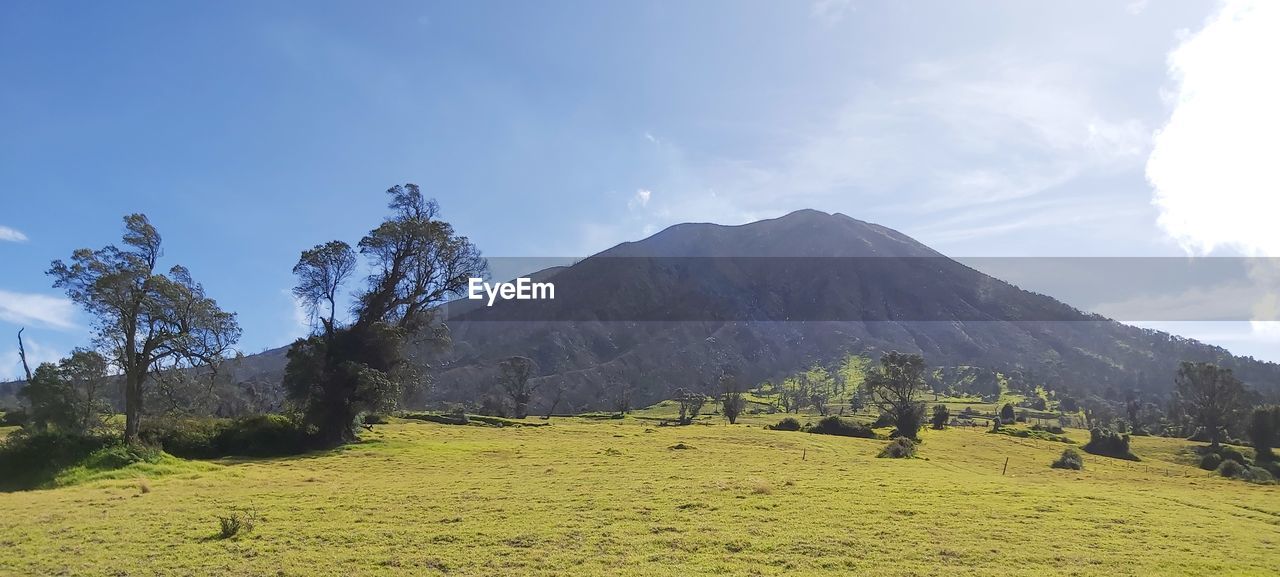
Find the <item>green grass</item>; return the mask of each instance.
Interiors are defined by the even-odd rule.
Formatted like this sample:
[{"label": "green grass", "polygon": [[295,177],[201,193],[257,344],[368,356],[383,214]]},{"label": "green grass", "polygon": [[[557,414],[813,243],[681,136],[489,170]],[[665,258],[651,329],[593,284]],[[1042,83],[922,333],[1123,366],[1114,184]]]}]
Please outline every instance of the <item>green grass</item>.
[{"label": "green grass", "polygon": [[[712,416],[691,427],[661,427],[653,419],[553,419],[548,427],[462,427],[399,419],[365,434],[365,442],[334,451],[287,458],[190,463],[140,484],[154,472],[137,468],[112,479],[80,477],[76,486],[0,495],[0,575],[624,575],[932,575],[961,576],[1020,575],[1274,575],[1280,572],[1280,489],[1219,478],[1178,461],[1185,440],[1133,437],[1133,449],[1144,461],[1130,462],[1085,455],[1085,471],[1051,470],[1063,443],[988,434],[983,430],[924,430],[916,459],[876,459],[885,441],[763,430],[783,415],[758,415],[730,427]],[[252,510],[258,519],[253,532],[219,540],[217,517],[233,510]],[[660,417],[668,408],[657,407],[641,416]],[[1085,431],[1067,430],[1075,440],[1088,439]]]}]

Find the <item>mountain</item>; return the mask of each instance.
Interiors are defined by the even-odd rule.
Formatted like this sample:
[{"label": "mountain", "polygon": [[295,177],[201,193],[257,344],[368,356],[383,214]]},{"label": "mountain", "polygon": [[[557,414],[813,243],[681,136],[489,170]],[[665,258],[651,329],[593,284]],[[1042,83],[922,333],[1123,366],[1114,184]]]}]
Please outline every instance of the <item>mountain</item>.
[{"label": "mountain", "polygon": [[[641,241],[624,243],[570,265],[545,269],[528,276],[556,285],[554,300],[454,301],[441,308],[452,335],[449,347],[414,350],[411,356],[429,368],[435,383],[412,400],[412,404],[473,403],[492,393],[500,360],[517,354],[535,359],[541,391],[565,388],[563,411],[602,408],[625,389],[635,407],[668,398],[677,387],[713,392],[721,371],[729,368],[751,383],[787,376],[814,363],[831,364],[851,353],[875,358],[890,350],[922,353],[939,378],[989,385],[1001,377],[1027,387],[1041,384],[1060,393],[1120,398],[1137,389],[1148,401],[1167,397],[1180,360],[1212,361],[1229,367],[1255,390],[1280,394],[1280,365],[1234,356],[1224,349],[1161,332],[1137,328],[1074,309],[1050,297],[1026,291],[961,264],[894,230],[841,215],[804,209],[779,218],[737,226],[696,223],[675,225]],[[278,385],[285,360],[283,347],[233,361],[226,372],[232,380],[211,403],[219,413],[275,409],[283,399]],[[5,400],[6,387],[0,383],[0,402]]]},{"label": "mountain", "polygon": [[545,390],[562,383],[575,409],[597,408],[621,386],[631,386],[635,404],[662,400],[681,387],[712,391],[720,372],[729,367],[751,382],[779,378],[814,363],[830,363],[848,354],[877,355],[890,350],[918,352],[934,367],[983,367],[1064,392],[1118,396],[1137,389],[1150,398],[1168,396],[1177,364],[1183,360],[1213,361],[1228,366],[1255,389],[1274,388],[1280,381],[1280,365],[1236,357],[1223,349],[1160,332],[1132,327],[1075,309],[1050,297],[1022,290],[950,259],[898,231],[841,215],[804,210],[774,219],[734,227],[702,223],[676,225],[641,241],[624,243],[570,266],[533,275],[556,284],[554,301],[497,301],[491,308],[464,300],[446,306],[453,345],[442,354],[424,354],[435,368],[436,385],[422,401],[473,401],[493,385],[499,360],[517,354],[535,359]]}]

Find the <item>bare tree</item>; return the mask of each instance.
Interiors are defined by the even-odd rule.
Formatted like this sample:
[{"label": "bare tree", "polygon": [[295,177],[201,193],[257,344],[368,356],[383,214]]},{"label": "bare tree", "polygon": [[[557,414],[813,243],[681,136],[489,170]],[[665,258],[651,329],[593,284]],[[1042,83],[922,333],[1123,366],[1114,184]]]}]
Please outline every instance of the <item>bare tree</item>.
[{"label": "bare tree", "polygon": [[549,397],[549,404],[546,412],[543,417],[544,420],[550,419],[555,413],[556,408],[562,403],[565,394],[567,390],[567,383],[562,379],[557,378],[551,390],[551,394]]},{"label": "bare tree", "polygon": [[217,363],[239,338],[240,330],[234,314],[222,311],[184,267],[175,265],[165,274],[156,271],[161,251],[161,237],[143,214],[125,216],[124,250],[111,244],[97,251],[82,249],[74,251],[70,264],[55,260],[47,273],[55,278],[54,287],[65,289],[69,297],[87,310],[95,319],[98,346],[123,373],[126,418],[125,439],[130,442],[136,441],[142,412],[144,388],[152,372]]},{"label": "bare tree", "polygon": [[26,378],[29,383],[32,379],[32,372],[28,364],[22,337],[22,333],[26,328],[21,328],[18,332],[18,351],[21,362],[23,366]]},{"label": "bare tree", "polygon": [[701,393],[681,388],[675,391],[675,399],[679,404],[680,410],[678,420],[680,424],[687,425],[697,418],[707,400],[707,396]]},{"label": "bare tree", "polygon": [[499,366],[500,371],[499,384],[508,397],[512,400],[515,418],[523,419],[527,416],[529,404],[540,383],[530,379],[538,366],[533,360],[523,356],[514,356],[502,361]]}]

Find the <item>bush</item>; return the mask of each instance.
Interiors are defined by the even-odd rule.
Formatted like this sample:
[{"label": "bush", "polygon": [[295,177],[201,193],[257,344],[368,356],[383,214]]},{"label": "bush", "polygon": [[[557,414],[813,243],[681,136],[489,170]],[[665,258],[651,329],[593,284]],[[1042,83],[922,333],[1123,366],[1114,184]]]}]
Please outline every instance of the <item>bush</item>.
[{"label": "bush", "polygon": [[883,458],[909,458],[914,457],[916,449],[916,443],[907,437],[896,437],[879,453],[878,457]]},{"label": "bush", "polygon": [[388,422],[384,415],[377,413],[368,413],[362,416],[362,423],[366,425],[370,425],[387,424]]},{"label": "bush", "polygon": [[1061,435],[1065,432],[1062,426],[1056,425],[1045,425],[1037,423],[1031,426],[1031,430],[1049,432],[1049,433]]},{"label": "bush", "polygon": [[1239,477],[1245,471],[1246,467],[1235,460],[1225,459],[1216,470],[1216,473],[1224,477],[1233,478]]},{"label": "bush", "polygon": [[233,420],[205,419],[164,419],[145,422],[139,435],[145,442],[160,446],[167,452],[179,457],[207,459],[228,456],[278,456],[302,453],[312,446],[310,436],[302,424],[295,419],[284,415],[268,414],[237,418]]},{"label": "bush", "polygon": [[872,426],[874,428],[879,428],[886,427],[894,425],[893,417],[887,413],[881,413],[873,423]]},{"label": "bush", "polygon": [[1254,466],[1246,466],[1239,476],[1241,479],[1251,483],[1262,484],[1275,484],[1275,477],[1265,468]]},{"label": "bush", "polygon": [[932,428],[936,430],[941,430],[945,428],[950,419],[950,412],[947,406],[942,404],[938,404],[933,407],[931,421]]},{"label": "bush", "polygon": [[23,409],[16,409],[14,410],[5,410],[0,416],[0,426],[17,426],[21,427],[26,426],[29,421],[29,416]]},{"label": "bush", "polygon": [[[52,481],[58,472],[84,460],[104,448],[120,442],[118,438],[102,435],[76,435],[54,432],[33,433],[26,431],[12,433],[0,443],[0,475],[0,490],[7,491],[32,489],[45,485]],[[105,461],[114,457],[103,455],[101,459]]]},{"label": "bush", "polygon": [[1229,447],[1222,447],[1220,450],[1221,457],[1225,460],[1232,460],[1237,462],[1242,465],[1248,465],[1250,463],[1246,457],[1236,449]]},{"label": "bush", "polygon": [[773,430],[788,431],[799,431],[801,428],[801,424],[796,418],[790,417],[785,417],[776,424],[771,427]]},{"label": "bush", "polygon": [[1123,435],[1114,431],[1095,428],[1090,431],[1091,437],[1089,443],[1083,447],[1086,452],[1097,455],[1136,461],[1141,460],[1130,451],[1130,441],[1128,435]]},{"label": "bush", "polygon": [[1205,470],[1212,471],[1217,470],[1220,464],[1221,465],[1224,459],[1218,453],[1210,452],[1203,455],[1200,460],[1199,465],[1200,468]]},{"label": "bush", "polygon": [[846,421],[837,416],[829,416],[822,419],[815,425],[809,428],[808,432],[812,433],[863,438],[875,438],[875,432],[870,428],[855,422]]},{"label": "bush", "polygon": [[1064,450],[1058,459],[1051,464],[1051,468],[1077,470],[1082,470],[1084,467],[1082,455],[1074,449],[1069,448]]},{"label": "bush", "polygon": [[218,516],[219,526],[219,538],[226,539],[233,537],[241,533],[246,533],[250,532],[254,529],[257,518],[256,512],[251,510],[243,511],[232,510],[228,516]]}]

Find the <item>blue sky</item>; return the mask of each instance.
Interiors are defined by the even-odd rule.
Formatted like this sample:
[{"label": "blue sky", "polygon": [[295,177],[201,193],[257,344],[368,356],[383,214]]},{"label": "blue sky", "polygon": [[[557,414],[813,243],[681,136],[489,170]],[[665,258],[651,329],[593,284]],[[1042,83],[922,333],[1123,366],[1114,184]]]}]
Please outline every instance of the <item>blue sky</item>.
[{"label": "blue sky", "polygon": [[[5,2],[0,15],[0,336],[25,326],[33,358],[46,361],[88,342],[88,320],[65,302],[43,274],[50,260],[119,240],[122,214],[144,211],[164,235],[166,264],[183,263],[223,306],[240,314],[246,353],[284,344],[301,332],[288,291],[299,250],[333,238],[354,242],[385,214],[382,191],[395,183],[416,182],[440,201],[446,218],[491,256],[583,256],[687,220],[740,224],[806,207],[841,213],[896,228],[948,254],[960,256],[1121,256],[1239,254],[1280,256],[1280,238],[1260,220],[1244,232],[1225,216],[1199,221],[1208,192],[1178,186],[1232,167],[1240,154],[1188,175],[1208,126],[1234,126],[1274,153],[1276,144],[1257,135],[1258,115],[1215,121],[1234,107],[1230,95],[1187,102],[1194,86],[1247,86],[1274,96],[1276,72],[1246,68],[1276,11],[1233,2],[773,2],[731,0],[690,2],[116,2]],[[1203,333],[1234,350],[1280,360],[1280,335],[1247,324]],[[1237,215],[1276,187],[1274,179],[1253,179],[1225,204]],[[0,378],[19,373],[10,335],[0,339]],[[1260,101],[1253,104],[1273,127],[1275,114]],[[1237,143],[1239,134],[1209,134]]]}]

